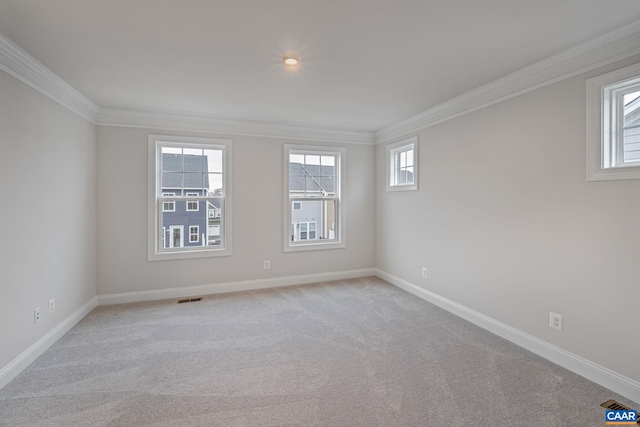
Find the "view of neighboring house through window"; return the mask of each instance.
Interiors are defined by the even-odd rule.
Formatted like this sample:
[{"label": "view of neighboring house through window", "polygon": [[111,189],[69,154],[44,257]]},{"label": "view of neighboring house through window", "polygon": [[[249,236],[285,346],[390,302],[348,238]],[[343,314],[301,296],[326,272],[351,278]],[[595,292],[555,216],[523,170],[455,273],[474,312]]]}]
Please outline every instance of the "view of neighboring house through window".
[{"label": "view of neighboring house through window", "polygon": [[153,190],[155,200],[154,207],[150,207],[150,232],[154,233],[149,252],[149,260],[224,255],[228,254],[229,220],[228,216],[229,202],[229,163],[230,141],[199,138],[169,137],[150,135],[150,170],[153,168],[153,178],[150,171],[150,194]]},{"label": "view of neighboring house through window", "polygon": [[622,97],[623,123],[622,122],[623,155],[622,164],[640,164],[640,85],[635,88],[633,92],[627,93]]},{"label": "view of neighboring house through window", "polygon": [[413,137],[394,144],[387,146],[388,179],[387,190],[417,190],[417,173],[418,169],[417,158],[417,137]]},{"label": "view of neighboring house through window", "polygon": [[344,212],[342,204],[343,190],[341,181],[344,165],[345,150],[341,148],[327,147],[315,147],[288,145],[285,148],[286,169],[285,174],[287,201],[285,224],[285,251],[317,249],[326,249],[344,247],[344,234],[342,228]]}]

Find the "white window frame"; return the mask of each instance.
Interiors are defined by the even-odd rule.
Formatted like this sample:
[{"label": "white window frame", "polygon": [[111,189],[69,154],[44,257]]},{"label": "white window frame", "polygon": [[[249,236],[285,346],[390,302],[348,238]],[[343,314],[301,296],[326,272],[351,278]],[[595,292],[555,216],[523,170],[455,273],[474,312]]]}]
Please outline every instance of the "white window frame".
[{"label": "white window frame", "polygon": [[[315,221],[305,221],[301,222],[298,222],[295,226],[299,228],[298,234],[299,232],[299,240],[317,240],[317,222]],[[305,238],[302,238],[302,233],[303,233],[302,229],[303,223],[306,227],[306,229],[305,233],[307,233]],[[311,232],[310,227],[312,223],[313,225],[313,231],[314,235],[313,239],[309,237],[309,233]]]},{"label": "white window frame", "polygon": [[[232,254],[232,187],[231,183],[232,171],[232,141],[227,139],[220,139],[149,134],[148,139],[148,220],[147,257],[148,261],[156,261],[228,256]],[[223,194],[217,198],[221,201],[222,218],[220,227],[221,241],[221,246],[184,246],[180,248],[163,248],[164,244],[160,235],[162,229],[161,219],[164,196],[159,194],[161,182],[160,172],[157,168],[160,164],[162,146],[180,146],[187,148],[221,149],[223,153]],[[193,196],[169,196],[178,201],[186,201],[195,197]],[[209,200],[211,196],[198,196],[198,200]]]},{"label": "white window frame", "polygon": [[[165,200],[162,205],[162,211],[165,212],[175,212],[175,201],[167,200]],[[170,193],[164,192],[166,193],[162,193],[162,196],[165,196],[170,197],[175,196],[175,193]],[[165,203],[171,203],[172,208],[170,209],[165,209]]]},{"label": "white window frame", "polygon": [[[188,229],[189,233],[189,243],[198,243],[199,241],[199,226],[195,225],[190,225]],[[192,232],[192,229],[195,229],[195,233]],[[195,234],[195,240],[192,239],[192,238]]]},{"label": "white window frame", "polygon": [[[284,215],[283,230],[284,252],[292,252],[318,250],[340,249],[346,247],[346,232],[345,227],[347,215],[345,199],[346,177],[346,148],[330,146],[316,146],[289,144],[284,144],[284,151]],[[334,239],[322,239],[298,241],[291,241],[292,223],[291,217],[293,202],[309,200],[315,201],[324,199],[320,198],[290,197],[289,186],[289,160],[291,154],[331,155],[336,157],[336,176],[337,182],[335,200],[336,208],[335,234]],[[316,237],[318,232],[316,225]]]},{"label": "white window frame", "polygon": [[[187,200],[186,203],[186,211],[189,212],[195,212],[199,211],[199,200]],[[190,209],[189,205],[190,203],[194,203],[196,204],[196,208],[194,209]],[[193,197],[192,195],[191,197]]]},{"label": "white window frame", "polygon": [[640,179],[640,162],[624,163],[621,159],[621,153],[623,141],[621,134],[622,116],[620,111],[621,99],[625,92],[640,90],[640,64],[636,64],[587,80],[587,181]]},{"label": "white window frame", "polygon": [[[414,136],[388,145],[386,150],[387,176],[387,191],[413,191],[418,190],[418,158],[418,136]],[[398,178],[400,172],[399,157],[401,153],[409,150],[413,150],[413,183],[400,183]]]}]

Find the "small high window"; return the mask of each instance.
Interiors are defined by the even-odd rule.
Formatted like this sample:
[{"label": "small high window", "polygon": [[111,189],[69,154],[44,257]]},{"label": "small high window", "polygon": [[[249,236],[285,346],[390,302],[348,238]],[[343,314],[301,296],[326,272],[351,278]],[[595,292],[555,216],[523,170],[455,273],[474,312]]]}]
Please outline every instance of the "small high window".
[{"label": "small high window", "polygon": [[418,190],[418,141],[417,136],[387,146],[387,190],[391,191],[408,190]]},{"label": "small high window", "polygon": [[588,80],[587,85],[588,115],[587,143],[587,180],[640,179],[640,63]]}]

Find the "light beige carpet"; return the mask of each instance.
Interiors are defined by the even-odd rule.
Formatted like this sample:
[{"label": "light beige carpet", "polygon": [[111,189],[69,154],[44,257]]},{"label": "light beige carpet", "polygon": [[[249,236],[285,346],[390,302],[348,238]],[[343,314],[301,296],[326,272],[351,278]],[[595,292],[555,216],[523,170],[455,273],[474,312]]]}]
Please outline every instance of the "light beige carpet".
[{"label": "light beige carpet", "polygon": [[440,309],[375,277],[302,286],[210,296],[199,302],[176,304],[176,300],[98,307],[0,392],[0,425],[5,426],[480,426],[604,426],[603,401],[613,398],[634,408],[638,405]]}]

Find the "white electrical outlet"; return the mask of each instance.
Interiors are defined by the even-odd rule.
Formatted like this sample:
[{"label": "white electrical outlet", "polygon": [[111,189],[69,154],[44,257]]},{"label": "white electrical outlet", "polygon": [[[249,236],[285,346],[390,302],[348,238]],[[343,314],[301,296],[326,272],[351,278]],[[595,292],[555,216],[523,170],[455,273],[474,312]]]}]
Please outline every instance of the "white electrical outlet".
[{"label": "white electrical outlet", "polygon": [[428,268],[424,267],[422,269],[422,278],[427,278],[427,269]]},{"label": "white electrical outlet", "polygon": [[38,307],[34,309],[34,324],[36,324],[40,321],[41,317],[41,309],[42,308]]},{"label": "white electrical outlet", "polygon": [[270,269],[270,262],[269,260],[265,260],[264,263],[264,269],[266,270]]},{"label": "white electrical outlet", "polygon": [[559,314],[550,311],[549,326],[552,328],[562,331],[563,316]]},{"label": "white electrical outlet", "polygon": [[49,301],[49,313],[53,313],[55,310],[55,298],[51,298]]}]

